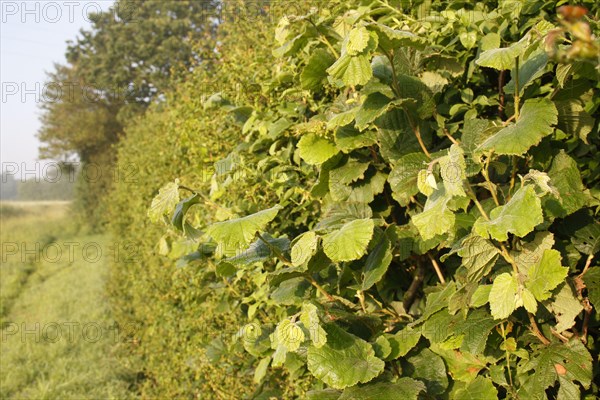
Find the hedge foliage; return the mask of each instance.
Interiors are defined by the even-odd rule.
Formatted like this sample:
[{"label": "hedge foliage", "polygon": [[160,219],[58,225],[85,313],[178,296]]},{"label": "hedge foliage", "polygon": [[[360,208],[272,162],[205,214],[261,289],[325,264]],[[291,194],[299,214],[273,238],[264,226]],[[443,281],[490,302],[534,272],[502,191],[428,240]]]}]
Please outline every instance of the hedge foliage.
[{"label": "hedge foliage", "polygon": [[[597,391],[599,268],[593,256],[600,250],[598,125],[599,81],[598,7],[590,2],[587,15],[578,7],[559,8],[542,1],[407,3],[378,0],[320,2],[270,25],[268,16],[238,19],[223,25],[216,60],[200,70],[167,101],[130,128],[118,155],[120,164],[139,165],[138,186],[118,185],[113,199],[115,233],[141,245],[138,259],[115,268],[116,297],[125,319],[140,323],[143,334],[134,348],[146,378],[143,389],[147,395],[330,399],[505,398],[592,398]],[[206,80],[220,84],[207,97]]]}]

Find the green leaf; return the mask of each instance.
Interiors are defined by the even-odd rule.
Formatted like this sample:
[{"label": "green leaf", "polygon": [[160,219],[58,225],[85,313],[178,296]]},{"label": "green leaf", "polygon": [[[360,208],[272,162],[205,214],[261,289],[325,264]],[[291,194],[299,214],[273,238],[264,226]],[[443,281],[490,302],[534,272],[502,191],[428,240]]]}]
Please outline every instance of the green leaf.
[{"label": "green leaf", "polygon": [[558,192],[560,197],[559,199],[552,197],[547,197],[544,203],[544,208],[548,210],[549,214],[553,216],[562,218],[573,213],[586,205],[588,201],[589,197],[583,184],[579,169],[576,162],[562,150],[554,158],[551,166],[548,172],[552,184]]},{"label": "green leaf", "polygon": [[335,62],[335,58],[329,51],[322,49],[316,49],[312,54],[302,72],[300,76],[300,80],[302,88],[315,91],[319,90],[323,87],[327,77],[327,69]]},{"label": "green leaf", "polygon": [[460,351],[452,348],[452,340],[450,340],[446,343],[438,344],[432,344],[430,349],[443,358],[446,366],[448,375],[452,377],[455,384],[462,382],[469,382],[473,381],[481,370],[486,369],[489,358],[485,359],[483,355],[478,357],[470,353]]},{"label": "green leaf", "polygon": [[327,130],[335,130],[336,128],[345,127],[353,122],[356,114],[358,110],[358,106],[349,110],[335,115],[327,121]]},{"label": "green leaf", "polygon": [[302,308],[302,312],[300,316],[300,320],[309,333],[309,337],[315,347],[318,348],[322,347],[327,341],[327,335],[326,331],[322,328],[317,311],[317,307],[310,303],[304,303]]},{"label": "green leaf", "polygon": [[195,192],[193,195],[185,199],[177,204],[174,211],[171,222],[174,227],[181,231],[185,230],[184,229],[184,219],[185,215],[192,205],[200,203],[201,200],[199,195]]},{"label": "green leaf", "polygon": [[270,259],[276,256],[272,249],[275,248],[281,253],[289,252],[289,240],[286,238],[272,238],[270,235],[266,234],[262,237],[270,244],[268,245],[261,239],[254,242],[246,249],[238,251],[242,249],[236,249],[236,255],[232,257],[224,259],[223,262],[232,264],[233,265],[248,265],[253,263],[260,262]]},{"label": "green leaf", "polygon": [[274,219],[282,208],[279,204],[273,207],[247,216],[213,224],[207,228],[207,233],[220,244],[224,244],[226,248],[238,250],[247,246],[258,232],[264,229],[268,223]]},{"label": "green leaf", "polygon": [[383,234],[381,239],[366,259],[363,276],[363,280],[361,290],[367,290],[382,279],[386,272],[393,258],[391,250],[391,245],[389,239]]},{"label": "green leaf", "polygon": [[373,215],[373,211],[368,204],[355,202],[345,202],[343,203],[331,203],[327,209],[326,209],[322,218],[317,224],[314,229],[317,231],[329,231],[340,228],[347,223],[357,219],[370,219]]},{"label": "green leaf", "polygon": [[553,313],[558,324],[553,328],[559,333],[560,333],[574,326],[576,317],[583,311],[583,307],[580,301],[576,297],[571,286],[567,283],[565,283],[555,297],[550,301],[544,303],[547,309]]},{"label": "green leaf", "polygon": [[461,196],[465,198],[466,194],[463,188],[463,182],[466,178],[466,163],[464,157],[464,153],[460,146],[456,144],[453,144],[448,151],[448,155],[440,158],[439,161],[440,169],[440,173],[443,180],[446,192],[449,196]]},{"label": "green leaf", "polygon": [[490,220],[486,221],[482,215],[476,221],[473,227],[473,232],[485,238],[490,237],[499,241],[507,241],[509,232],[522,237],[533,231],[535,227],[543,222],[543,217],[540,199],[538,198],[532,185],[527,185],[520,188],[506,204],[495,208],[489,213]]},{"label": "green leaf", "polygon": [[401,47],[420,47],[419,45],[426,41],[421,37],[412,32],[403,30],[394,29],[386,25],[379,23],[368,23],[367,28],[376,32],[379,38],[379,46],[388,52],[395,50]]},{"label": "green leaf", "polygon": [[561,266],[561,256],[559,251],[551,249],[552,250],[545,250],[539,262],[529,269],[529,275],[525,285],[532,293],[539,302],[547,299],[551,296],[551,291],[564,281],[568,273],[568,268]]},{"label": "green leaf", "polygon": [[[376,120],[375,124],[377,128],[378,140],[382,156],[388,161],[395,162],[403,156],[411,153],[422,152],[421,148],[412,129],[405,111],[398,108],[392,108]],[[426,147],[431,141],[431,136],[422,131],[422,137]]]},{"label": "green leaf", "polygon": [[[523,95],[525,89],[543,74],[548,61],[548,56],[545,50],[540,49],[529,56],[527,60],[521,64],[518,72],[519,82],[519,91],[520,95]],[[505,93],[514,94],[515,86],[514,78],[504,86]],[[515,69],[513,68],[511,76],[514,76]]]},{"label": "green leaf", "polygon": [[526,288],[522,288],[520,295],[521,300],[526,310],[534,315],[537,311],[537,307],[538,308],[536,299],[532,292]]},{"label": "green leaf", "polygon": [[391,347],[391,351],[386,360],[392,360],[396,359],[400,357],[404,357],[408,352],[416,346],[419,341],[421,337],[421,330],[407,327],[392,335],[388,334],[386,335]]},{"label": "green leaf", "polygon": [[278,343],[284,346],[289,351],[293,352],[299,349],[301,344],[304,342],[305,338],[304,332],[299,326],[294,323],[292,323],[289,319],[285,319],[278,324],[275,333],[276,338]]},{"label": "green leaf", "polygon": [[309,346],[307,355],[308,369],[313,375],[333,388],[341,389],[361,383],[367,383],[383,372],[385,363],[376,357],[370,344],[332,324],[328,324],[324,326],[327,336],[327,343],[321,347]]},{"label": "green leaf", "polygon": [[596,222],[593,222],[577,230],[571,239],[571,241],[577,250],[585,254],[590,255],[594,255],[600,251],[600,223]]},{"label": "green leaf", "polygon": [[355,115],[356,127],[361,131],[365,130],[369,124],[385,113],[390,105],[391,101],[388,97],[380,93],[377,92],[369,95],[365,100]]},{"label": "green leaf", "polygon": [[445,308],[431,315],[424,323],[421,330],[422,335],[432,343],[439,343],[444,341],[453,333],[452,331],[458,317],[450,314],[447,308]]},{"label": "green leaf", "polygon": [[351,261],[361,258],[365,253],[368,245],[373,235],[374,223],[372,219],[358,219],[345,224],[339,229],[323,236],[323,248],[327,256],[334,262]]},{"label": "green leaf", "polygon": [[514,43],[510,46],[505,48],[500,48],[487,50],[481,53],[479,57],[476,61],[477,64],[483,67],[493,68],[499,70],[504,70],[511,69],[515,64],[515,59],[524,53],[526,46],[526,42],[523,40]]},{"label": "green leaf", "polygon": [[352,158],[348,158],[345,162],[330,171],[330,187],[336,187],[339,185],[348,185],[360,179],[365,179],[365,173],[370,165],[368,162],[362,162]]},{"label": "green leaf", "polygon": [[391,353],[392,349],[389,340],[383,335],[379,335],[375,341],[376,342],[371,342],[377,357],[385,360]]},{"label": "green leaf", "polygon": [[489,297],[489,301],[492,315],[495,319],[504,319],[511,315],[517,306],[517,294],[518,286],[516,278],[512,275],[508,273],[502,273],[495,278],[493,282]]},{"label": "green leaf", "polygon": [[434,99],[433,94],[429,88],[422,81],[415,77],[398,73],[397,79],[399,91],[398,95],[401,100],[411,99],[414,101],[405,101],[401,103],[403,107],[420,118],[425,119],[431,117],[435,110],[436,105]]},{"label": "green leaf", "polygon": [[471,297],[469,306],[473,308],[477,308],[482,306],[488,303],[492,286],[493,285],[479,285]]},{"label": "green leaf", "polygon": [[403,373],[424,382],[427,389],[427,394],[431,396],[440,395],[445,392],[448,386],[448,378],[446,368],[443,359],[429,349],[425,348],[416,355],[406,359],[406,363],[403,363]]},{"label": "green leaf", "polygon": [[470,234],[463,239],[460,249],[457,251],[458,255],[462,257],[462,264],[467,270],[467,277],[470,282],[478,282],[491,271],[492,266],[494,265],[500,253],[498,249],[488,240],[476,235]]},{"label": "green leaf", "polygon": [[456,292],[456,284],[453,282],[451,282],[441,288],[441,290],[431,292],[427,295],[426,302],[426,306],[422,316],[420,320],[427,320],[430,316],[444,308],[446,308],[448,304],[448,301],[452,295]]},{"label": "green leaf", "polygon": [[361,132],[349,125],[338,129],[335,134],[335,141],[338,149],[345,153],[348,153],[356,149],[373,145],[378,141],[373,131],[367,131]]},{"label": "green leaf", "polygon": [[417,185],[419,169],[420,171],[427,162],[427,157],[422,153],[412,153],[404,156],[399,159],[394,166],[388,177],[388,181],[392,190],[392,197],[402,206],[407,206],[411,200],[410,198],[418,194],[419,190]]},{"label": "green leaf", "polygon": [[528,275],[530,268],[539,262],[545,250],[551,249],[555,243],[554,236],[551,232],[546,231],[542,232],[536,232],[533,242],[523,243],[520,251],[511,251],[510,254],[517,265],[519,272],[524,275]]},{"label": "green leaf", "polygon": [[271,292],[271,297],[276,304],[283,305],[295,305],[303,303],[304,300],[310,296],[312,288],[311,284],[303,277],[293,277],[295,278],[288,279],[282,282],[277,288]]},{"label": "green leaf", "polygon": [[253,379],[255,383],[259,384],[263,380],[266,375],[269,366],[271,361],[271,357],[267,357],[262,359],[261,360],[258,364],[255,370]]},{"label": "green leaf", "polygon": [[433,238],[437,235],[449,233],[453,230],[455,222],[455,214],[448,208],[449,197],[446,196],[444,190],[441,189],[434,192],[428,199],[424,207],[423,211],[419,214],[412,216],[411,220],[419,232],[423,240],[428,240]]},{"label": "green leaf", "polygon": [[487,339],[492,330],[498,323],[498,322],[493,319],[485,309],[478,309],[470,312],[465,320],[460,322],[454,327],[454,335],[464,335],[461,347],[461,351],[477,355],[483,353],[486,345]]},{"label": "green leaf", "polygon": [[557,101],[556,105],[558,112],[558,128],[571,135],[580,138],[584,143],[588,144],[587,137],[592,130],[596,120],[587,112],[579,100],[573,99],[565,100]]},{"label": "green leaf", "polygon": [[369,384],[361,386],[357,386],[346,389],[339,400],[395,400],[399,399],[406,400],[416,400],[421,392],[425,392],[425,386],[422,382],[406,377],[398,379],[395,383],[387,382],[381,382]]},{"label": "green leaf", "polygon": [[148,211],[148,217],[153,222],[157,222],[166,214],[171,213],[179,201],[179,190],[178,180],[167,184],[159,189],[159,194],[155,196]]},{"label": "green leaf", "polygon": [[316,252],[317,248],[318,239],[315,233],[311,231],[301,234],[294,244],[291,251],[291,259],[292,265],[296,267],[301,265],[308,261]]},{"label": "green leaf", "polygon": [[495,387],[490,379],[483,376],[478,376],[464,388],[457,390],[457,391],[454,397],[455,400],[496,400],[498,397],[498,393]]},{"label": "green leaf", "polygon": [[584,276],[583,279],[585,283],[588,290],[588,297],[590,301],[596,310],[596,311],[600,310],[600,267],[591,267]]},{"label": "green leaf", "polygon": [[367,48],[370,38],[370,34],[364,26],[359,26],[361,27],[354,28],[349,32],[347,40],[346,47],[347,54],[352,55],[356,55],[360,53]]},{"label": "green leaf", "polygon": [[550,135],[553,131],[553,127],[558,121],[558,112],[554,104],[550,100],[543,98],[526,100],[521,110],[519,117],[516,122],[502,129],[492,136],[479,146],[478,150],[482,151],[489,150],[493,150],[496,154],[505,155],[522,155],[531,147],[538,144],[544,137]]},{"label": "green leaf", "polygon": [[374,75],[370,63],[370,57],[367,55],[358,55],[354,56],[346,54],[341,56],[336,62],[327,69],[327,71],[334,80],[341,80],[345,86],[365,85],[371,78]]},{"label": "green leaf", "polygon": [[567,343],[553,343],[540,349],[539,353],[528,361],[524,363],[520,372],[522,374],[532,372],[523,380],[522,385],[526,390],[529,398],[546,398],[545,393],[546,388],[554,385],[557,380],[563,379],[569,382],[579,381],[586,389],[590,387],[592,376],[592,358],[583,344],[578,339],[574,339]]},{"label": "green leaf", "polygon": [[297,145],[300,157],[307,163],[313,165],[318,165],[323,163],[337,154],[338,151],[334,143],[329,140],[314,133],[309,133],[302,136]]},{"label": "green leaf", "polygon": [[[366,172],[364,178],[348,184],[341,183],[338,174],[334,180],[330,176],[329,185],[330,192],[332,199],[338,202],[343,202],[347,201],[352,202],[369,203],[373,201],[375,196],[383,191],[387,176],[383,173],[372,169]],[[361,170],[355,169],[348,177],[356,176]]]},{"label": "green leaf", "polygon": [[306,392],[307,400],[338,400],[341,394],[341,392],[337,390],[331,389],[326,389],[322,390],[313,390]]}]

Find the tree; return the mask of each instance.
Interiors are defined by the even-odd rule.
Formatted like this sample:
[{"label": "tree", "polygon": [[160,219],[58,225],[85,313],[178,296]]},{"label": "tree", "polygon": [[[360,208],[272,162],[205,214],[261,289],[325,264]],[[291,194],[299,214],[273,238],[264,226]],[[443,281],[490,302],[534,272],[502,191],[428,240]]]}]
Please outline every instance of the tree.
[{"label": "tree", "polygon": [[182,80],[189,71],[202,63],[204,51],[211,51],[210,39],[214,30],[214,21],[209,17],[215,6],[213,2],[175,1],[119,1],[108,11],[91,15],[92,29],[82,32],[80,37],[69,45],[67,52],[67,65],[56,65],[54,71],[48,74],[42,118],[42,127],[38,136],[43,144],[41,152],[43,158],[78,158],[83,164],[93,164],[100,172],[100,177],[81,182],[79,193],[84,198],[86,218],[97,220],[103,196],[110,188],[115,158],[113,146],[123,134],[123,127],[133,117],[144,113],[149,104],[161,100],[161,96],[173,87],[173,75]]}]

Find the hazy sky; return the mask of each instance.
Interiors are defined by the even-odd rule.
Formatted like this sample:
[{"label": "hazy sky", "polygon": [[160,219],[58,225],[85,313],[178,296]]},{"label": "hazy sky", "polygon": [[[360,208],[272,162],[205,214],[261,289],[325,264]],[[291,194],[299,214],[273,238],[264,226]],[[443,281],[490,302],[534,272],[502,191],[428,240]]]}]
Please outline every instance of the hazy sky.
[{"label": "hazy sky", "polygon": [[75,39],[81,28],[88,29],[90,25],[88,14],[102,10],[108,10],[114,0],[72,1],[20,1],[0,0],[0,60],[1,97],[0,112],[0,156],[3,171],[11,163],[17,163],[19,170],[41,168],[36,165],[39,143],[35,135],[40,126],[39,118],[40,112],[39,106],[42,101],[46,71],[52,71],[54,62],[65,63],[66,41]]}]

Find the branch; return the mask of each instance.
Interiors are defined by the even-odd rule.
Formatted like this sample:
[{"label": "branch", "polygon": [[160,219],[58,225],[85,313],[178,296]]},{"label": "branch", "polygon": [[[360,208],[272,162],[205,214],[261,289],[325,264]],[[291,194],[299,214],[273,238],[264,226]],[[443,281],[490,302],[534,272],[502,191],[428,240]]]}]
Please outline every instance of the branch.
[{"label": "branch", "polygon": [[322,294],[329,300],[327,301],[334,301],[334,298],[311,276],[307,275],[304,277]]},{"label": "branch", "polygon": [[403,306],[407,313],[414,301],[418,291],[420,287],[424,280],[425,274],[425,268],[419,263],[417,267],[416,272],[409,288],[405,293],[403,297]]},{"label": "branch", "polygon": [[439,279],[442,284],[446,284],[446,282],[443,275],[441,270],[437,262],[434,257],[427,253],[428,256],[432,264]]},{"label": "branch", "polygon": [[529,318],[530,322],[530,329],[535,336],[545,345],[549,345],[551,343],[544,335],[540,330],[535,320],[534,314],[528,313]]}]

